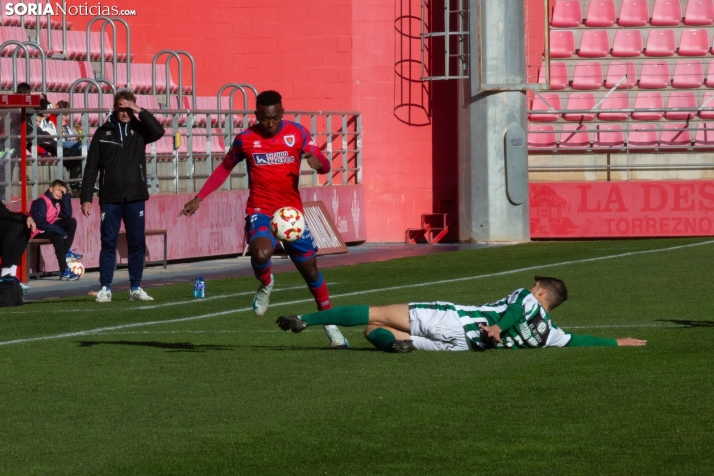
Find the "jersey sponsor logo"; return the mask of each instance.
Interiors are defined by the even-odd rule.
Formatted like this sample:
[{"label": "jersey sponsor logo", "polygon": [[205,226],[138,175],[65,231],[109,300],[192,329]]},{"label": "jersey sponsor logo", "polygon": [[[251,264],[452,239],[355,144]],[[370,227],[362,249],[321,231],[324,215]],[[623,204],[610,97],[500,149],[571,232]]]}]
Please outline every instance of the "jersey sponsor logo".
[{"label": "jersey sponsor logo", "polygon": [[309,146],[316,146],[316,144],[315,140],[310,140],[308,143]]},{"label": "jersey sponsor logo", "polygon": [[278,151],[280,152],[266,153],[256,153],[252,154],[255,165],[274,165],[289,164],[295,162],[295,158],[286,151]]},{"label": "jersey sponsor logo", "polygon": [[294,146],[295,142],[295,136],[293,135],[288,135],[284,136],[284,142],[285,142],[287,146],[291,147]]},{"label": "jersey sponsor logo", "polygon": [[538,315],[532,319],[528,322],[528,329],[539,346],[544,346],[547,342],[548,336],[550,331],[550,327],[543,317]]}]

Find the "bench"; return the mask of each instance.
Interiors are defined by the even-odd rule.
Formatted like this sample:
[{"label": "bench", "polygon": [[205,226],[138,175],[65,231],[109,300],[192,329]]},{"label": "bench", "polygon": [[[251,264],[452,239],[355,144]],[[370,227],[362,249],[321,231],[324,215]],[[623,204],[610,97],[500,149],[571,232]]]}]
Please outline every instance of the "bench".
[{"label": "bench", "polygon": [[[164,269],[168,268],[167,267],[167,230],[155,229],[148,229],[144,231],[145,236],[163,236],[163,260],[158,260],[145,262],[145,265],[162,264]],[[119,232],[119,237],[123,236],[126,237],[126,231],[123,230]],[[120,265],[117,258],[117,261],[115,265],[115,271]],[[125,263],[122,263],[121,266],[129,266]],[[117,257],[118,259],[118,249],[117,251]]]},{"label": "bench", "polygon": [[[42,245],[52,245],[52,243],[49,239],[41,238],[33,238],[28,241],[25,265],[26,266],[28,279],[37,278],[45,276],[50,276],[54,274],[60,274],[60,271],[54,272],[39,272],[41,258],[41,254],[40,250]],[[31,273],[31,258],[33,250],[35,246],[36,257],[35,255],[35,271]]]}]

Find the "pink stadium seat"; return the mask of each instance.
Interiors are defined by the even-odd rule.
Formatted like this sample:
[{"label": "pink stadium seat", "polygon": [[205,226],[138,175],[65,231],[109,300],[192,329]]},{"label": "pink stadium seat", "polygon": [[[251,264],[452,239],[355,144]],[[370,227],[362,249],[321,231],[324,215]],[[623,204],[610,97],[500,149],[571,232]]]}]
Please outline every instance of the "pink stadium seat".
[{"label": "pink stadium seat", "polygon": [[614,25],[617,17],[614,0],[592,0],[589,4],[585,21],[585,25],[589,27],[610,27]]},{"label": "pink stadium seat", "polygon": [[670,29],[652,29],[649,33],[645,50],[645,56],[656,57],[664,57],[673,56],[676,49],[676,44],[674,30]]},{"label": "pink stadium seat", "polygon": [[[560,97],[555,93],[543,93],[542,95],[545,101],[538,96],[534,97],[532,105],[532,111],[549,111],[550,109],[557,110],[561,110],[561,104]],[[532,112],[529,116],[529,120],[536,122],[552,122],[557,120],[561,117],[559,113],[536,113]]]},{"label": "pink stadium seat", "polygon": [[[28,39],[25,29],[20,27],[8,26],[0,27],[0,43],[12,40],[23,42],[27,41]],[[11,56],[17,47],[16,45],[7,45],[0,53],[3,56]],[[28,47],[28,51],[34,52],[30,54],[38,57],[39,53],[36,50]],[[17,56],[24,56],[24,52],[21,48]]]},{"label": "pink stadium seat", "polygon": [[[569,110],[590,110],[594,107],[595,103],[594,95],[591,93],[574,93],[569,96],[566,109]],[[589,121],[593,120],[595,116],[595,112],[589,113],[568,113],[564,114],[564,119],[567,121]]]},{"label": "pink stadium seat", "polygon": [[[12,75],[4,73],[0,75],[0,88],[4,89],[8,89],[12,88]],[[0,57],[0,71],[4,72],[8,71],[12,71],[12,62],[10,58]]]},{"label": "pink stadium seat", "polygon": [[583,57],[606,57],[610,50],[610,44],[608,35],[606,30],[583,30],[578,56]]},{"label": "pink stadium seat", "polygon": [[660,140],[660,147],[674,148],[679,149],[691,147],[692,138],[691,140],[691,134],[686,123],[665,123],[662,128]]},{"label": "pink stadium seat", "polygon": [[[564,62],[551,61],[550,65],[551,71],[551,90],[560,90],[565,89],[568,85],[569,81],[567,68]],[[545,64],[543,63],[539,69],[538,83],[546,84],[546,75]]]},{"label": "pink stadium seat", "polygon": [[[155,96],[150,94],[146,95],[136,95],[136,103],[138,106],[153,112],[160,109],[160,106]],[[154,115],[160,124],[166,125],[171,123],[171,117],[159,114]]]},{"label": "pink stadium seat", "polygon": [[556,2],[553,11],[551,21],[551,26],[558,28],[567,28],[580,26],[582,19],[582,13],[580,1],[560,1]]},{"label": "pink stadium seat", "polygon": [[677,26],[681,23],[682,15],[680,0],[656,0],[654,4],[651,22],[651,25],[656,26]]},{"label": "pink stadium seat", "polygon": [[636,95],[634,106],[634,109],[657,109],[660,111],[652,111],[632,112],[632,120],[637,120],[658,121],[664,116],[664,103],[662,95],[660,92],[641,92]]},{"label": "pink stadium seat", "polygon": [[13,0],[2,0],[0,3],[1,12],[0,10],[0,21],[2,25],[11,26],[19,26],[21,23],[19,15],[12,15],[10,16],[6,15],[6,10],[5,5],[8,3],[18,3]]},{"label": "pink stadium seat", "polygon": [[705,86],[712,88],[714,87],[714,61],[711,61],[708,67],[707,78],[705,82]]},{"label": "pink stadium seat", "polygon": [[548,124],[530,124],[528,130],[528,138],[527,140],[529,148],[543,148],[554,149],[556,146],[556,137],[553,126]]},{"label": "pink stadium seat", "polygon": [[624,75],[627,78],[619,84],[618,89],[631,89],[635,87],[637,82],[637,77],[636,68],[633,61],[628,61],[624,62],[612,62],[609,64],[607,77],[605,81],[605,88],[614,88]]},{"label": "pink stadium seat", "polygon": [[689,120],[695,117],[697,113],[696,111],[687,112],[681,111],[671,111],[671,109],[682,108],[697,108],[698,106],[696,97],[693,91],[679,91],[670,93],[667,103],[667,110],[664,117],[669,120]]},{"label": "pink stadium seat", "polygon": [[551,30],[550,35],[550,54],[552,58],[570,58],[575,52],[575,45],[573,32],[569,30]]},{"label": "pink stadium seat", "polygon": [[666,62],[658,61],[647,61],[643,63],[640,73],[640,79],[638,84],[640,88],[655,89],[665,88],[669,85],[670,79],[670,73],[669,66]]},{"label": "pink stadium seat", "polygon": [[714,0],[689,0],[687,6],[683,21],[685,25],[711,25],[714,21]]},{"label": "pink stadium seat", "polygon": [[697,60],[683,60],[681,61],[677,61],[672,82],[672,87],[677,88],[698,88],[702,86],[704,82],[704,73],[701,61]]},{"label": "pink stadium seat", "polygon": [[698,114],[700,118],[705,119],[714,119],[714,99],[707,101],[714,96],[714,91],[710,91],[705,93],[702,99],[701,106],[704,109],[713,109],[709,111],[705,110],[700,110]]},{"label": "pink stadium seat", "polygon": [[564,148],[590,148],[590,134],[587,125],[581,124],[567,124],[562,127],[560,138],[560,143],[559,147]]},{"label": "pink stadium seat", "polygon": [[678,51],[677,51],[680,56],[701,56],[706,55],[709,50],[709,39],[707,31],[704,29],[689,29],[681,31],[680,44]]},{"label": "pink stadium seat", "polygon": [[589,61],[587,62],[578,62],[575,67],[573,78],[571,85],[572,89],[585,90],[598,89],[602,87],[603,81],[603,73],[601,64],[598,62]]},{"label": "pink stadium seat", "polygon": [[655,124],[648,124],[634,124],[630,125],[630,130],[628,134],[628,148],[649,149],[656,148],[658,144],[658,136],[657,129]]},{"label": "pink stadium seat", "polygon": [[[629,109],[629,99],[626,92],[615,91],[608,96],[599,107],[600,110],[616,110],[620,109],[622,110]],[[628,112],[624,111],[622,112],[604,112],[598,113],[598,120],[617,121],[623,121],[627,120]]]},{"label": "pink stadium seat", "polygon": [[694,146],[700,148],[707,148],[711,149],[714,148],[714,123],[699,123],[698,125],[694,143]]},{"label": "pink stadium seat", "polygon": [[641,55],[643,50],[643,42],[641,32],[638,30],[626,30],[622,29],[616,31],[615,34],[611,56],[618,57],[637,57]]},{"label": "pink stadium seat", "polygon": [[620,11],[620,15],[618,21],[618,25],[624,27],[637,27],[646,26],[649,20],[649,8],[646,0],[623,0]]},{"label": "pink stadium seat", "polygon": [[624,148],[624,135],[621,126],[617,124],[598,124],[593,145],[594,148]]}]

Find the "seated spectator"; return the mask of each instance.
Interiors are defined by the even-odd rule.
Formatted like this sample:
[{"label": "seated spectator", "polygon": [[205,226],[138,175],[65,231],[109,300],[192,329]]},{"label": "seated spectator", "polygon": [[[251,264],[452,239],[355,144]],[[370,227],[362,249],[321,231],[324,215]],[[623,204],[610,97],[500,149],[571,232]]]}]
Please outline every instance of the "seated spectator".
[{"label": "seated spectator", "polygon": [[[19,265],[31,235],[36,229],[36,225],[32,217],[21,213],[16,213],[10,212],[4,204],[0,201],[0,255],[2,262],[0,269],[0,277],[5,278],[16,277],[17,271],[17,265]],[[30,287],[20,282],[24,292]]]},{"label": "seated spectator", "polygon": [[32,239],[36,236],[50,240],[53,245],[61,273],[60,280],[67,280],[72,281],[80,278],[79,276],[71,272],[66,260],[76,260],[82,258],[82,255],[74,253],[70,249],[73,242],[77,224],[72,215],[71,203],[66,184],[60,180],[55,180],[42,196],[32,202],[30,213],[38,228],[32,235]]},{"label": "seated spectator", "polygon": [[[81,156],[81,141],[78,136],[80,132],[79,126],[72,127],[69,123],[69,114],[62,114],[62,121],[61,132],[63,139],[63,152],[65,157],[77,157]],[[63,162],[65,168],[69,173],[70,179],[80,179],[82,176],[82,160],[68,160]],[[69,101],[61,100],[54,106],[59,109],[70,109]],[[74,191],[79,191],[81,188],[81,181],[73,182],[69,186]]]}]

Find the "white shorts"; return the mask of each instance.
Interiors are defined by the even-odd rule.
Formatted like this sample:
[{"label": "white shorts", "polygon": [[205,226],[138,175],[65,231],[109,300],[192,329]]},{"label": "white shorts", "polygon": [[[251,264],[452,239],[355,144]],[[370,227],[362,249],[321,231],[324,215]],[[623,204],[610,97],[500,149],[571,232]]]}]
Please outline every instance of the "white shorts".
[{"label": "white shorts", "polygon": [[457,312],[449,309],[429,309],[413,307],[419,304],[436,304],[434,303],[409,303],[409,313],[411,336],[415,347],[420,350],[439,351],[469,351],[463,326]]}]

